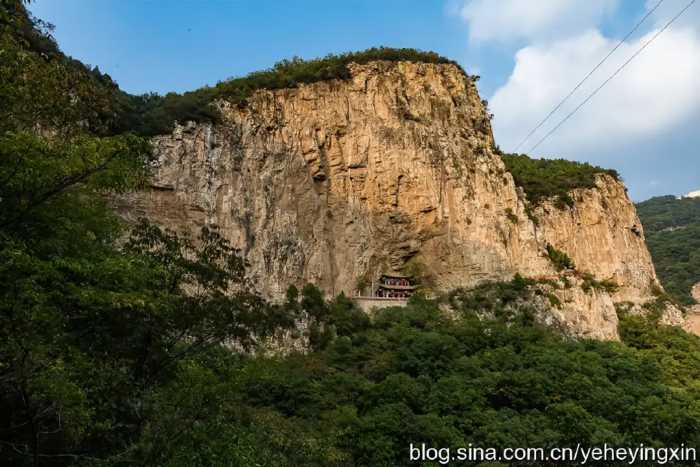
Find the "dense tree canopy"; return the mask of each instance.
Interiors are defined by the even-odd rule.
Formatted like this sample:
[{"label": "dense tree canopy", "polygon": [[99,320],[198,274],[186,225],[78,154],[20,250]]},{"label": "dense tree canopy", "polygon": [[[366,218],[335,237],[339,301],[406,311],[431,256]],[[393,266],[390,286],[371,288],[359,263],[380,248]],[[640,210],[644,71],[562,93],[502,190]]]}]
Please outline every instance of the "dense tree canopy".
[{"label": "dense tree canopy", "polygon": [[[677,329],[661,327],[636,316],[622,320],[623,344],[570,340],[533,324],[523,316],[502,312],[492,319],[483,319],[473,297],[461,297],[452,303],[461,303],[457,318],[448,318],[433,301],[414,300],[408,307],[382,310],[372,321],[330,341],[324,348],[310,354],[265,358],[244,358],[223,354],[214,359],[191,361],[181,369],[183,377],[170,391],[162,413],[168,425],[181,426],[193,412],[207,414],[193,430],[180,433],[180,441],[159,452],[162,465],[216,465],[223,458],[238,466],[254,462],[282,466],[388,466],[410,465],[407,451],[410,443],[427,443],[432,446],[465,446],[469,443],[491,447],[599,445],[607,442],[616,445],[696,445],[700,440],[700,407],[698,403],[699,340]],[[517,292],[513,286],[497,286],[495,304]]]},{"label": "dense tree canopy", "polygon": [[126,96],[108,75],[101,73],[98,68],[91,68],[62,54],[51,35],[52,26],[31,16],[19,0],[3,0],[0,4],[0,49],[2,53],[0,66],[0,131],[13,130],[19,128],[37,130],[55,135],[71,134],[80,131],[102,136],[122,132]]},{"label": "dense tree canopy", "polygon": [[656,198],[637,204],[637,211],[644,226],[647,242],[659,277],[667,292],[680,302],[691,305],[694,301],[690,293],[693,285],[700,282],[700,199],[694,198],[677,199],[672,196]]},{"label": "dense tree canopy", "polygon": [[18,2],[3,2],[1,36],[3,60],[0,64],[2,104],[0,123],[0,345],[0,457],[12,465],[66,465],[111,456],[132,446],[140,437],[155,389],[171,379],[181,359],[226,342],[247,348],[281,322],[277,312],[253,292],[243,277],[244,263],[214,229],[205,230],[195,243],[145,223],[135,227],[125,245],[121,240],[128,233],[110,209],[104,196],[138,188],[148,176],[152,150],[148,140],[128,134],[115,134],[111,112],[95,112],[98,108],[110,109],[119,93],[103,94],[112,86],[94,82],[97,76],[63,57]]}]

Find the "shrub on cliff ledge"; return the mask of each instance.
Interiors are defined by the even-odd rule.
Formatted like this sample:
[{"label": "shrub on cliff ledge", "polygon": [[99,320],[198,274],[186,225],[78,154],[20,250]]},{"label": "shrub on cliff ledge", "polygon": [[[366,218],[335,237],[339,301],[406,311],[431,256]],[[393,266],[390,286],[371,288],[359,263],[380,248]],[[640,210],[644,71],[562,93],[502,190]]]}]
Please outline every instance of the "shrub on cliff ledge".
[{"label": "shrub on cliff ledge", "polygon": [[615,170],[605,169],[585,163],[576,162],[559,159],[534,159],[522,154],[505,154],[498,151],[507,169],[512,175],[517,186],[523,188],[529,201],[534,205],[539,204],[546,199],[554,198],[558,207],[562,208],[573,205],[573,200],[570,195],[571,191],[578,188],[595,188],[595,176],[599,174],[605,174],[619,180],[620,176]]},{"label": "shrub on cliff ledge", "polygon": [[557,249],[548,243],[546,249],[548,257],[557,270],[561,271],[567,269],[576,269],[573,260],[564,252]]}]

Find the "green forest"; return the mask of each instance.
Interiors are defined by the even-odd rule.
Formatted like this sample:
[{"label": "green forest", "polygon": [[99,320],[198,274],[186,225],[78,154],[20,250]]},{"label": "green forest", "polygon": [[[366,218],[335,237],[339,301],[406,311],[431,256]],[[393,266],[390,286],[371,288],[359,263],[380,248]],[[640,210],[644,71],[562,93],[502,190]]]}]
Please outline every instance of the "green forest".
[{"label": "green forest", "polygon": [[688,198],[678,199],[672,196],[654,198],[636,205],[639,216],[644,226],[647,242],[659,277],[667,292],[677,300],[687,305],[694,303],[691,293],[692,286],[700,281],[700,198]]},{"label": "green forest", "polygon": [[[289,288],[285,302],[274,305],[255,291],[245,274],[247,264],[213,227],[202,230],[198,239],[184,238],[143,220],[128,226],[111,211],[106,195],[139,189],[149,179],[152,156],[150,142],[123,124],[123,94],[110,78],[62,55],[44,24],[28,15],[23,2],[11,0],[0,7],[0,263],[0,464],[14,466],[407,466],[409,442],[454,447],[474,443],[493,447],[613,444],[623,446],[698,446],[700,442],[700,339],[645,318],[620,315],[621,342],[576,341],[556,329],[538,325],[531,302],[535,284],[522,278],[454,292],[431,300],[416,296],[406,308],[388,308],[370,318],[343,295],[327,301],[316,287]],[[264,343],[287,333],[308,340],[308,351],[267,354]]]}]

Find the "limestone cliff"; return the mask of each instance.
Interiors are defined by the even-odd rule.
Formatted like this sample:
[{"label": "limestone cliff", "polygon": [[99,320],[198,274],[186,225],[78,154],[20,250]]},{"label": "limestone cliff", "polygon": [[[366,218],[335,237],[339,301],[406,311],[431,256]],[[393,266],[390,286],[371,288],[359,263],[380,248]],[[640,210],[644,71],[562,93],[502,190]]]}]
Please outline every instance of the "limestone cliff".
[{"label": "limestone cliff", "polygon": [[562,314],[576,334],[602,338],[617,337],[614,301],[644,302],[650,295],[650,288],[658,284],[639,220],[622,184],[608,176],[599,176],[596,188],[575,191],[573,208],[560,209],[547,201],[533,211],[539,222],[535,224],[526,213],[526,199],[494,151],[490,119],[473,82],[454,65],[399,62],[374,62],[363,65],[350,65],[352,78],[315,83],[292,89],[256,92],[245,106],[219,102],[224,121],[216,125],[190,123],[176,128],[172,134],[154,138],[158,161],[151,189],[123,200],[121,207],[126,217],[147,216],[176,231],[193,231],[206,224],[218,224],[227,238],[244,253],[250,264],[250,275],[263,293],[279,298],[290,284],[315,283],[329,294],[354,294],[359,279],[375,277],[384,271],[419,265],[424,280],[439,290],[510,278],[515,274],[546,279],[559,275],[544,252],[548,243],[569,254],[580,270],[615,282],[621,287],[614,298],[604,292],[560,291],[564,303]]},{"label": "limestone cliff", "polygon": [[575,201],[574,207],[561,209],[553,202],[545,202],[535,210],[539,225],[538,231],[539,239],[565,252],[574,260],[576,267],[580,272],[593,274],[597,279],[611,281],[620,287],[615,296],[616,301],[627,301],[635,303],[647,300],[652,294],[653,289],[659,287],[650,253],[646,246],[642,225],[622,183],[606,175],[598,175],[595,189],[577,189],[570,193]]},{"label": "limestone cliff", "polygon": [[700,283],[696,283],[692,290],[692,295],[697,304],[690,307],[687,314],[687,320],[684,327],[688,331],[700,336]]}]

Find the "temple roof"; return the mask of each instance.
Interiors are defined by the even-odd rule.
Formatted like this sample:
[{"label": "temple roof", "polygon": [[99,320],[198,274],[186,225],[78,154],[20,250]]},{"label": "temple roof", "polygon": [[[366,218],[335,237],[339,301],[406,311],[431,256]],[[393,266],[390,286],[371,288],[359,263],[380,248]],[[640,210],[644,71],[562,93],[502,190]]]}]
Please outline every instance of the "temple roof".
[{"label": "temple roof", "polygon": [[413,276],[406,275],[396,272],[392,272],[390,273],[384,273],[383,272],[382,277],[392,278],[411,279],[412,277]]}]

